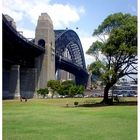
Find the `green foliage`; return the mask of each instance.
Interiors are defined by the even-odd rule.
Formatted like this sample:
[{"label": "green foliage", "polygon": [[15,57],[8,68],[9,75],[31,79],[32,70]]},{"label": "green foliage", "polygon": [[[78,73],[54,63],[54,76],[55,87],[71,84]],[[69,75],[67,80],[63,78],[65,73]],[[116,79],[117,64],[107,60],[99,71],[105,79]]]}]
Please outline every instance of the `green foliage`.
[{"label": "green foliage", "polygon": [[95,56],[96,60],[97,60],[99,56],[99,52],[103,46],[104,44],[102,42],[96,41],[97,42],[93,42],[93,43],[87,51],[86,53],[90,55]]},{"label": "green foliage", "polygon": [[[105,85],[105,90],[106,90],[105,94],[107,94],[110,87],[112,87],[118,80],[124,76],[129,76],[131,79],[130,75],[135,74],[137,74],[137,18],[136,16],[132,16],[129,14],[118,13],[110,15],[98,26],[98,28],[94,31],[93,35],[96,35],[100,40],[93,43],[90,47],[87,52],[87,54],[94,56],[96,58],[96,62],[92,63],[89,67],[89,71],[91,71],[93,75],[98,75],[100,80],[102,80]],[[99,54],[103,55],[104,59],[100,60]],[[105,35],[109,37],[106,39]]]},{"label": "green foliage", "polygon": [[61,95],[69,95],[69,91],[71,87],[75,85],[75,82],[72,80],[66,80],[68,81],[63,81],[60,86],[57,92]]},{"label": "green foliage", "polygon": [[114,14],[112,14],[107,17],[102,23],[102,24],[98,26],[98,28],[94,30],[93,36],[96,35],[100,35],[101,33],[104,34],[102,33],[106,34],[110,34],[112,30],[116,29],[123,25],[125,25],[123,24],[129,21],[131,23],[132,23],[131,20],[133,17],[136,19],[136,16],[131,16],[130,14],[116,13]]},{"label": "green foliage", "polygon": [[47,86],[51,88],[53,91],[53,95],[55,91],[61,95],[69,95],[67,96],[72,97],[77,94],[83,94],[84,90],[84,87],[82,86],[76,86],[75,82],[71,80],[63,81],[65,82],[60,83],[60,81],[56,80],[50,80],[49,82],[48,80]]},{"label": "green foliage", "polygon": [[49,91],[48,92],[48,88],[44,88],[44,89],[41,88],[37,90],[37,94],[43,96],[43,98],[45,98]]},{"label": "green foliage", "polygon": [[71,86],[69,90],[69,94],[71,98],[72,97],[75,95],[79,94],[83,94],[84,90],[84,87],[82,86]]},{"label": "green foliage", "polygon": [[72,97],[77,94],[78,90],[78,87],[76,86],[71,86],[69,90],[69,96]]},{"label": "green foliage", "polygon": [[69,97],[73,97],[75,95],[79,94],[83,94],[84,90],[84,87],[82,86],[77,86],[74,81],[69,80],[67,81],[62,82],[58,90],[56,91],[61,95],[68,95]]},{"label": "green foliage", "polygon": [[91,71],[93,75],[94,74],[98,76],[102,76],[101,75],[105,69],[105,66],[102,61],[98,60],[90,64],[89,68],[88,66],[88,71]]},{"label": "green foliage", "polygon": [[66,86],[70,86],[75,85],[75,82],[72,80],[68,80],[64,81],[60,84]]},{"label": "green foliage", "polygon": [[50,80],[49,82],[48,80],[47,86],[51,88],[53,91],[53,92],[57,91],[60,87],[60,81],[58,80]]},{"label": "green foliage", "polygon": [[84,86],[80,86],[82,85],[78,86],[77,87],[77,94],[84,94],[84,90],[85,90]]},{"label": "green foliage", "polygon": [[68,95],[69,93],[69,88],[72,86],[67,86],[61,85],[59,89],[58,88],[58,93],[61,95]]}]

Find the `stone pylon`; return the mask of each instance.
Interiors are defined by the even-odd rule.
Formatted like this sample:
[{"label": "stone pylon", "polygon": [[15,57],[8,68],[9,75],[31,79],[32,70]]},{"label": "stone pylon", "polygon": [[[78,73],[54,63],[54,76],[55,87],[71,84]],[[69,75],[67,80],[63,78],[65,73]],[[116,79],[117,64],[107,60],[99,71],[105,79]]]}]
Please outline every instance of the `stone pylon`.
[{"label": "stone pylon", "polygon": [[47,13],[42,13],[41,16],[39,16],[36,29],[35,36],[35,44],[39,45],[40,46],[45,48],[45,53],[43,54],[37,58],[36,59],[37,77],[37,87],[40,88],[45,88],[47,85],[47,81],[56,79],[55,78],[55,38],[54,33],[52,20],[51,19]]}]

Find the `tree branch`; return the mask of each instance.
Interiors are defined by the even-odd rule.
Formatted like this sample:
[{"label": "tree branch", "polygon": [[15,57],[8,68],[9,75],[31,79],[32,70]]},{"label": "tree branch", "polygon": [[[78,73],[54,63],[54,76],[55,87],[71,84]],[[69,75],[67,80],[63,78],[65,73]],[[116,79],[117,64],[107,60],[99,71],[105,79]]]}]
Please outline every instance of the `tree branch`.
[{"label": "tree branch", "polygon": [[137,59],[131,57],[126,60],[127,61],[119,62],[117,63],[117,67],[120,68],[125,64],[128,64],[129,62],[130,65],[135,64],[137,64],[136,60],[137,62]]},{"label": "tree branch", "polygon": [[137,71],[138,66],[134,67],[131,63],[132,68]]},{"label": "tree branch", "polygon": [[129,75],[127,75],[127,76],[135,81],[137,80]]},{"label": "tree branch", "polygon": [[121,73],[119,74],[119,78],[123,77],[124,76],[133,75],[137,75],[139,73],[135,72],[131,72],[127,73]]},{"label": "tree branch", "polygon": [[97,36],[101,41],[102,42],[104,43],[104,40],[99,36],[101,35],[97,35]]}]

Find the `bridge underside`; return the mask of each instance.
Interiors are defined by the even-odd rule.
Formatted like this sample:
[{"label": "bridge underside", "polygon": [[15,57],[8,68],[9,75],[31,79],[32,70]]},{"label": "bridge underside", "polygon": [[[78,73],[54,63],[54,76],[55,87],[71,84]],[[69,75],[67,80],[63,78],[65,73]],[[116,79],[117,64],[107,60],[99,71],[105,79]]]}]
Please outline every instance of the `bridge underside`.
[{"label": "bridge underside", "polygon": [[73,65],[73,63],[69,61],[69,62],[62,58],[61,57],[61,60],[59,56],[56,56],[56,69],[61,69],[73,74],[74,76],[75,74],[75,80],[77,85],[82,85],[86,87],[88,79],[88,75],[86,71],[87,70],[84,70],[78,66],[77,65]]},{"label": "bridge underside", "polygon": [[5,18],[3,15],[3,20],[2,24],[3,30],[2,34],[3,36],[3,43],[2,41],[3,50],[2,48],[3,54],[3,61],[2,65],[3,69],[3,99],[8,99],[19,98],[19,94],[20,95],[24,97],[31,98],[35,95],[34,94],[36,86],[36,73],[37,69],[35,67],[35,58],[44,53],[45,51],[44,49],[39,47],[40,46],[36,46],[33,42],[29,41],[25,38],[13,28]]},{"label": "bridge underside", "polygon": [[7,64],[16,65],[14,64],[19,65],[25,67],[34,67],[34,58],[40,55],[45,52],[44,48],[39,47],[34,44],[33,42],[29,41],[25,38],[13,28],[10,25],[6,20],[4,16],[3,17],[3,25],[2,23],[3,29],[3,45],[2,43],[3,49],[3,59],[4,65]]},{"label": "bridge underside", "polygon": [[[3,16],[3,20],[2,24],[3,28],[3,61],[3,99],[11,99],[19,96],[20,95],[26,98],[32,98],[34,95],[35,91],[37,87],[37,73],[38,69],[36,68],[35,63],[36,60],[39,56],[44,54],[45,50],[45,49],[34,44],[33,42],[29,41],[9,25],[9,24]],[[75,79],[77,84],[86,86],[88,79],[88,75],[86,69],[83,51],[81,45],[80,41],[77,35],[74,31],[71,30],[67,31],[62,30],[59,30],[55,31],[56,38],[55,42],[56,48],[56,54],[55,58],[56,60],[55,69],[62,69],[71,73],[75,75]],[[68,51],[71,59],[65,58],[64,53],[67,48]]]}]

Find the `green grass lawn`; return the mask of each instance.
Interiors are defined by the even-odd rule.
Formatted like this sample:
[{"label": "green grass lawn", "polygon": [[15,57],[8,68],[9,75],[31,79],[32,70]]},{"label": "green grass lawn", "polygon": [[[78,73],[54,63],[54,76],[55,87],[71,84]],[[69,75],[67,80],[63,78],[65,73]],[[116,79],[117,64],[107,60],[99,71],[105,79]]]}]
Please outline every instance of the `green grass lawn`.
[{"label": "green grass lawn", "polygon": [[[89,100],[89,101],[93,100],[96,102],[101,101],[101,99],[69,99],[39,99],[37,100],[33,99],[26,102],[20,102],[16,100],[3,101],[3,140],[137,140],[137,106],[117,106],[95,107],[88,108],[80,107],[74,107],[73,102],[77,101],[81,104]],[[66,107],[66,104],[69,104],[69,107]]]}]

